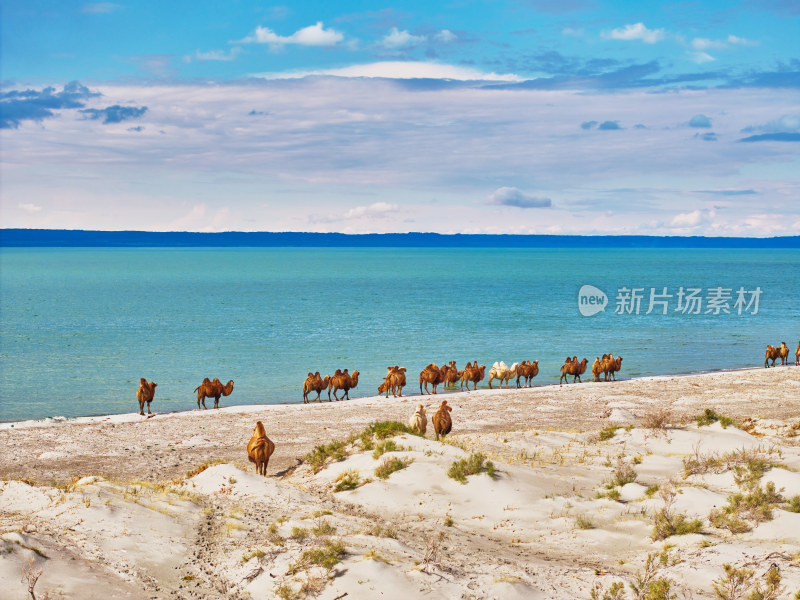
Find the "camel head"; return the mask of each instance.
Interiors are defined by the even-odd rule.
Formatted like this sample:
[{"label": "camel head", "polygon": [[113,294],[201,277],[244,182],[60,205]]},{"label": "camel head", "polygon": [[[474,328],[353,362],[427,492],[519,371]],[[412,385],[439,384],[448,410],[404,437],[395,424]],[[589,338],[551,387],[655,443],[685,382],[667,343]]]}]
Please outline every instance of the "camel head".
[{"label": "camel head", "polygon": [[357,370],[355,370],[351,376],[353,383],[355,386],[357,384],[359,376],[359,371]]},{"label": "camel head", "polygon": [[233,390],[234,386],[234,382],[233,380],[229,380],[227,384],[223,387],[222,392],[222,396],[227,396],[231,394]]},{"label": "camel head", "polygon": [[266,437],[266,432],[263,423],[260,421],[258,421],[255,426],[253,434],[253,437]]}]

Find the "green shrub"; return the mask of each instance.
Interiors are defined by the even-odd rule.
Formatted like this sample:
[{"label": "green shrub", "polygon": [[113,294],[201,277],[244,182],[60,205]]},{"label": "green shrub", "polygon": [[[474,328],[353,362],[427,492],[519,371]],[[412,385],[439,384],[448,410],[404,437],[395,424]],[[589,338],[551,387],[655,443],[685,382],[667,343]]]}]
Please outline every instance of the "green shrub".
[{"label": "green shrub", "polygon": [[715,422],[719,421],[721,426],[725,428],[734,423],[732,419],[718,414],[712,409],[705,409],[704,413],[695,417],[698,427],[708,426]]},{"label": "green shrub", "polygon": [[412,461],[408,459],[403,459],[396,457],[393,457],[386,459],[375,469],[375,475],[382,479],[386,479],[393,473],[407,467]]},{"label": "green shrub", "polygon": [[346,549],[341,543],[328,540],[323,546],[318,546],[304,551],[297,563],[290,565],[286,575],[293,575],[303,570],[313,566],[318,566],[330,570],[339,563],[346,553]]},{"label": "green shrub", "polygon": [[388,452],[392,452],[398,450],[398,446],[393,439],[387,439],[379,442],[375,448],[372,455],[374,459],[377,459],[385,453]]},{"label": "green shrub", "polygon": [[616,432],[619,426],[615,425],[608,425],[600,431],[598,437],[599,441],[606,441],[615,437]]},{"label": "green shrub", "polygon": [[346,459],[346,444],[341,441],[335,441],[328,444],[318,445],[309,453],[303,459],[312,469],[316,473],[320,471],[328,460],[332,459],[336,461],[340,461]]},{"label": "green shrub", "polygon": [[654,541],[662,540],[675,535],[683,535],[697,533],[702,533],[703,527],[702,521],[698,519],[688,519],[686,515],[682,513],[676,513],[665,507],[656,512],[653,517],[654,527],[651,536]]},{"label": "green shrub", "polygon": [[490,478],[495,478],[495,469],[492,461],[486,461],[486,457],[481,453],[474,453],[469,455],[466,459],[459,459],[453,462],[448,471],[448,476],[453,479],[463,484],[467,483],[467,476],[476,474],[485,471]]}]

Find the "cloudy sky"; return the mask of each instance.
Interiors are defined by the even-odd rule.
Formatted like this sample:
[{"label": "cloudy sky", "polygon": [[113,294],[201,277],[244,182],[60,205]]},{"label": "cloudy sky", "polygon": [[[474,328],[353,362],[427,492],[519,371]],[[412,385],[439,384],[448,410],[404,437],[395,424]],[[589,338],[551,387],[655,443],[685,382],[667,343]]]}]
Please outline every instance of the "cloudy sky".
[{"label": "cloudy sky", "polygon": [[377,232],[638,234],[770,236],[800,234],[800,2],[793,0],[648,1],[566,0],[401,1],[383,4],[350,0],[274,4],[243,0],[77,2],[70,0],[6,0],[2,3],[0,121],[0,221],[2,227],[218,231],[233,230]]}]

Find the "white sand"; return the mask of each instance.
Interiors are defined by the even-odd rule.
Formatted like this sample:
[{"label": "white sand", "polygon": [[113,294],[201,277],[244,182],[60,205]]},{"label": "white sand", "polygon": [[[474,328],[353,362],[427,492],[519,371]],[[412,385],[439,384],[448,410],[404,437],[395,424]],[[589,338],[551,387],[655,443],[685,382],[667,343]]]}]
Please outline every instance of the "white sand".
[{"label": "white sand", "polygon": [[[296,461],[317,444],[347,437],[373,420],[393,418],[405,422],[419,399],[368,399],[334,404],[223,408],[218,411],[175,413],[146,419],[133,415],[0,426],[4,480],[0,484],[0,598],[28,598],[22,570],[30,562],[42,572],[35,591],[70,598],[272,598],[299,593],[303,585],[320,599],[381,598],[403,600],[417,598],[588,599],[592,586],[632,581],[650,555],[672,544],[671,559],[655,576],[668,579],[677,597],[713,598],[712,583],[723,575],[722,564],[747,565],[760,581],[772,562],[780,567],[787,598],[800,588],[800,513],[790,512],[786,501],[772,506],[772,519],[748,522],[752,530],[735,534],[712,525],[708,516],[741,489],[735,480],[731,457],[736,453],[770,462],[758,485],[773,482],[786,499],[800,494],[800,426],[800,369],[787,368],[521,390],[480,391],[425,399],[430,417],[443,397],[453,406],[454,431],[447,443],[433,441],[430,422],[427,440],[403,433],[392,438],[399,448],[378,458],[355,441],[342,461],[330,462],[317,472]],[[242,452],[256,419],[264,421],[277,449],[266,478],[257,476]],[[654,515],[665,506],[664,490],[672,488],[671,513],[702,520],[702,532],[653,541]],[[469,476],[465,485],[447,476],[452,463],[480,451],[495,465],[494,479],[484,472]],[[749,416],[748,431],[717,423],[699,428],[691,418],[709,407],[737,421]],[[342,545],[340,560],[325,568],[303,558],[306,552],[328,548]],[[671,407],[670,428],[655,431],[641,425],[658,407]],[[374,469],[391,457],[408,460],[408,466],[381,480]],[[611,484],[620,463],[635,470],[636,481],[616,487]],[[703,472],[686,475],[685,460],[720,458]],[[345,473],[358,474],[359,487],[335,493],[335,483]],[[188,478],[177,476],[215,457],[224,461]],[[598,431],[613,422],[621,426],[609,440],[599,442]],[[35,486],[14,477],[31,477]],[[91,475],[72,483],[72,476]]]}]

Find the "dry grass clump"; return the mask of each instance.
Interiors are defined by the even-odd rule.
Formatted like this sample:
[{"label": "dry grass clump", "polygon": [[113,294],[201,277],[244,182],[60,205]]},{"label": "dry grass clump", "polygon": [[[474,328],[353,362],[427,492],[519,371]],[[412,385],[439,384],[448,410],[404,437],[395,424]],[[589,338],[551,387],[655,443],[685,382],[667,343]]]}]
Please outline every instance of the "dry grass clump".
[{"label": "dry grass clump", "polygon": [[759,473],[758,477],[771,468],[779,466],[779,464],[770,460],[767,456],[755,449],[748,450],[743,448],[723,454],[714,453],[706,454],[700,454],[699,445],[694,447],[694,456],[683,458],[684,478],[697,474],[714,473],[722,473],[731,469],[735,470],[739,467],[745,467],[750,473]]},{"label": "dry grass clump", "polygon": [[611,482],[612,486],[623,486],[629,483],[635,482],[638,476],[638,475],[632,464],[625,462],[621,457],[617,459],[617,463],[613,473],[612,481]]},{"label": "dry grass clump", "polygon": [[453,462],[448,471],[448,476],[453,479],[463,484],[467,483],[467,476],[477,474],[485,471],[489,477],[493,479],[496,475],[494,466],[491,461],[487,461],[485,456],[481,453],[474,453],[469,455],[466,459],[459,459]]},{"label": "dry grass clump", "polygon": [[644,413],[641,419],[641,426],[655,434],[662,434],[666,435],[667,426],[672,416],[672,410],[668,407],[654,407]]},{"label": "dry grass clump", "polygon": [[373,458],[377,459],[385,453],[389,452],[398,451],[399,448],[393,439],[387,439],[379,441],[372,454]]},{"label": "dry grass clump", "polygon": [[352,490],[358,487],[362,484],[358,470],[349,470],[342,473],[335,480],[334,492],[338,492]]},{"label": "dry grass clump", "polygon": [[327,540],[322,546],[316,546],[304,551],[297,562],[291,565],[287,571],[287,575],[293,575],[298,573],[303,570],[316,566],[329,570],[336,566],[346,554],[346,550],[343,544],[335,541]]}]

